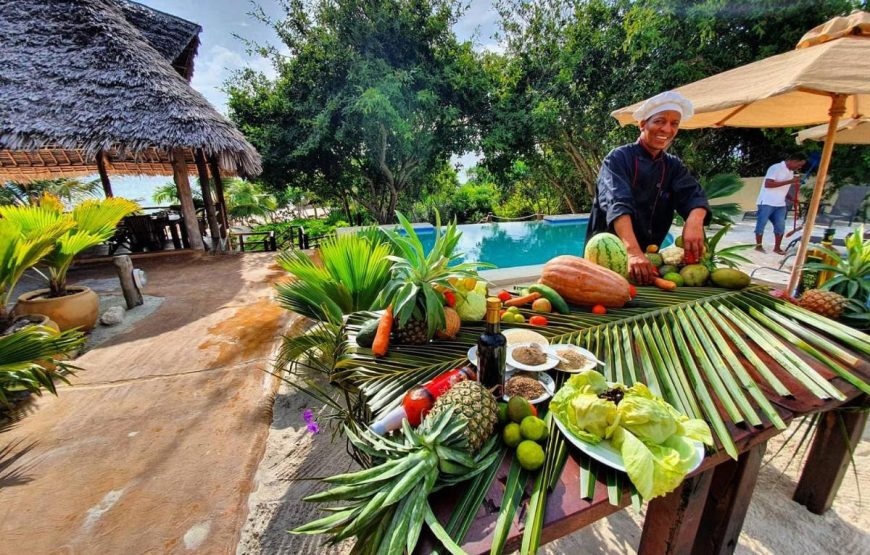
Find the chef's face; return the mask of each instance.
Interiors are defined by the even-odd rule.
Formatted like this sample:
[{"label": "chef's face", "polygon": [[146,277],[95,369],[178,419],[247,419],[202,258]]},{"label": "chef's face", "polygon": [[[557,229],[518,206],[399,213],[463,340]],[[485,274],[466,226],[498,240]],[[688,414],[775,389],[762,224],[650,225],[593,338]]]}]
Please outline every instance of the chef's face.
[{"label": "chef's face", "polygon": [[669,110],[657,113],[640,123],[642,139],[651,148],[659,151],[664,150],[670,145],[677,133],[680,123],[681,116],[679,112]]}]

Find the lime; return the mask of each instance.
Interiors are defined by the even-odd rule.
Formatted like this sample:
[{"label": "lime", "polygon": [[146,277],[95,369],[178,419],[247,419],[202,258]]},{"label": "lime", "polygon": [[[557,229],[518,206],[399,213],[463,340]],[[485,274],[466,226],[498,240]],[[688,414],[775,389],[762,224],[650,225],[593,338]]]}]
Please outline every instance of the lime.
[{"label": "lime", "polygon": [[501,317],[501,321],[508,323],[514,322],[513,321],[513,314],[509,312],[504,312]]},{"label": "lime", "polygon": [[509,421],[507,413],[508,405],[504,402],[500,402],[497,404],[498,416],[498,421],[501,425]]},{"label": "lime", "polygon": [[513,448],[517,447],[523,440],[520,424],[510,423],[504,427],[502,434],[502,438],[506,446]]},{"label": "lime", "polygon": [[519,313],[519,308],[515,306],[511,306],[506,309],[506,311],[509,313]]},{"label": "lime", "polygon": [[683,248],[683,239],[682,235],[681,235],[677,237],[674,244],[675,244],[676,247]]},{"label": "lime", "polygon": [[516,455],[521,467],[526,470],[531,471],[537,470],[544,464],[545,456],[543,448],[536,442],[528,440],[524,440],[517,446]]},{"label": "lime", "polygon": [[512,396],[508,403],[507,413],[511,421],[518,424],[522,422],[522,420],[528,416],[532,415],[532,409],[530,403],[524,398],[520,396]]},{"label": "lime", "polygon": [[514,314],[513,322],[516,323],[523,323],[526,321],[525,317],[521,314],[516,313],[518,314]]},{"label": "lime", "polygon": [[543,420],[535,416],[526,416],[520,424],[520,431],[524,439],[535,441],[541,441],[546,439],[548,431],[546,425]]}]

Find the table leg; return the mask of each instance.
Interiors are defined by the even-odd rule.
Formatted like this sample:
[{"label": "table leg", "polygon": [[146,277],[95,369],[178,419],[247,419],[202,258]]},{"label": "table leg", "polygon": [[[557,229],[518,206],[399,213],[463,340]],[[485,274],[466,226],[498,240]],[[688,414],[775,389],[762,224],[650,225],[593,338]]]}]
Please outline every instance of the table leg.
[{"label": "table leg", "polygon": [[173,223],[169,225],[170,234],[172,239],[173,245],[176,250],[180,250],[182,247],[182,245],[177,225]]},{"label": "table leg", "polygon": [[830,508],[850,463],[850,446],[857,446],[860,440],[868,418],[868,395],[863,395],[843,406],[843,410],[835,409],[822,415],[817,425],[816,434],[792,500],[807,507],[812,513],[821,515]]},{"label": "table leg", "polygon": [[648,506],[638,551],[638,555],[664,555],[690,553],[693,545],[712,481],[715,467],[685,480],[676,490],[665,496],[653,499]]},{"label": "table leg", "polygon": [[738,461],[730,460],[715,467],[709,493],[693,548],[691,553],[701,555],[716,555],[734,553],[758,476],[762,460],[766,447],[766,442],[762,442],[739,456]]},{"label": "table leg", "polygon": [[190,248],[190,244],[188,236],[186,227],[183,223],[179,223],[181,231],[181,240],[184,248],[186,249]]}]

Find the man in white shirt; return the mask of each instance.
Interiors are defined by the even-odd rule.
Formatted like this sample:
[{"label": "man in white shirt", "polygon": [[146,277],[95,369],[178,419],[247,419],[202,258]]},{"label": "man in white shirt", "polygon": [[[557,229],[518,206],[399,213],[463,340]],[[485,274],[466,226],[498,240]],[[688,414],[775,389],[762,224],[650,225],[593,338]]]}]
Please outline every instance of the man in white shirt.
[{"label": "man in white shirt", "polygon": [[769,167],[757,200],[758,214],[755,230],[756,244],[756,250],[763,252],[762,239],[764,231],[768,221],[773,222],[775,241],[774,252],[778,254],[785,254],[781,247],[781,242],[784,234],[786,211],[786,198],[792,186],[799,186],[800,178],[793,173],[799,170],[805,165],[805,159],[800,155],[792,155],[785,160]]}]

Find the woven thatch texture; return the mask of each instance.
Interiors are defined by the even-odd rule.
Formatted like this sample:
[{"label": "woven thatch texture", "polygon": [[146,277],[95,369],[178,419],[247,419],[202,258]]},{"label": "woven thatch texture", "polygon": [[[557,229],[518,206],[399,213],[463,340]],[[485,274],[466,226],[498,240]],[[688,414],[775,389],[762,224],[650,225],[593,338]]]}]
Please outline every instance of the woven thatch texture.
[{"label": "woven thatch texture", "polygon": [[202,148],[208,156],[215,155],[225,170],[238,170],[245,175],[257,175],[261,168],[259,155],[236,128],[184,80],[164,58],[125,17],[121,0],[0,0],[0,148],[16,150],[34,150],[46,145],[82,150],[90,161],[97,151],[114,148],[135,153],[154,147],[169,152],[176,148]]},{"label": "woven thatch texture", "polygon": [[199,43],[198,35],[203,29],[197,24],[132,1],[122,1],[120,6],[125,17],[144,37],[153,48],[175,67],[177,71],[189,81],[193,72],[193,62]]}]

